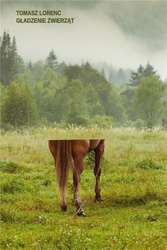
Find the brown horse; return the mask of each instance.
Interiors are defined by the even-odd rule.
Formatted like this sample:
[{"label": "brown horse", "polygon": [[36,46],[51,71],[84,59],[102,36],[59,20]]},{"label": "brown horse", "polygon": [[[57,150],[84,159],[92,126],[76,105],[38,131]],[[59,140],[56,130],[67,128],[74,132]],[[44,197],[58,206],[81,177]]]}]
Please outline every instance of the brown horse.
[{"label": "brown horse", "polygon": [[95,201],[103,201],[100,192],[101,190],[100,185],[101,165],[101,161],[104,150],[104,140],[49,140],[49,147],[50,151],[53,156],[55,163],[59,191],[62,197],[61,207],[63,211],[67,211],[67,206],[65,194],[66,194],[66,189],[68,181],[68,175],[70,166],[73,172],[74,194],[74,198],[73,200],[76,207],[76,214],[80,216],[85,216],[82,207],[79,191],[80,180],[81,180],[80,176],[83,170],[84,166],[84,158],[87,153],[93,150],[95,153],[95,161],[94,174],[96,179],[95,192],[96,193],[95,197]]}]

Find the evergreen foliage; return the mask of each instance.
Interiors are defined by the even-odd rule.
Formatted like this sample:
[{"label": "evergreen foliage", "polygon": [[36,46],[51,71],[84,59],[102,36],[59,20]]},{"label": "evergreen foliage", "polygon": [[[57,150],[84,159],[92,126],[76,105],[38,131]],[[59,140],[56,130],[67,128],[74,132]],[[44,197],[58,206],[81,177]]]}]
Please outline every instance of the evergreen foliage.
[{"label": "evergreen foliage", "polygon": [[8,86],[13,79],[14,81],[14,78],[20,70],[22,68],[23,64],[22,60],[18,54],[17,55],[17,51],[16,40],[14,36],[12,42],[9,33],[4,32],[0,48],[1,52],[1,78],[0,80],[3,86]]},{"label": "evergreen foliage", "polygon": [[132,71],[131,73],[131,77],[130,82],[132,86],[138,86],[140,83],[142,77],[149,77],[156,76],[157,79],[159,79],[159,77],[156,73],[156,72],[151,64],[148,62],[145,68],[141,65],[139,67],[137,70],[138,71]]},{"label": "evergreen foliage", "polygon": [[57,70],[58,63],[57,58],[57,57],[54,52],[54,50],[50,50],[52,51],[49,53],[49,55],[46,60],[46,67],[48,67],[55,71]]},{"label": "evergreen foliage", "polygon": [[[58,124],[58,126],[67,127],[68,125],[87,126],[95,124],[101,127],[123,126],[136,122],[136,116],[144,121],[147,127],[151,127],[161,121],[165,128],[167,119],[166,110],[166,97],[165,90],[166,83],[162,84],[157,74],[152,65],[148,62],[145,67],[140,65],[137,71],[131,71],[131,84],[122,83],[126,76],[125,70],[120,69],[116,74],[111,66],[110,71],[106,64],[101,71],[95,69],[87,62],[80,65],[71,65],[67,66],[64,62],[58,63],[57,58],[53,50],[49,53],[45,64],[42,60],[34,63],[30,62],[25,66],[17,53],[15,37],[11,43],[10,35],[4,32],[1,48],[2,73],[1,78],[1,103],[2,115],[1,120],[3,129],[10,129],[11,125],[16,130],[26,126],[28,128],[33,125],[37,126]],[[121,84],[119,88],[111,81],[105,79],[108,74],[116,79]],[[155,114],[150,119],[150,112]]]},{"label": "evergreen foliage", "polygon": [[[128,120],[135,121],[136,119],[137,110],[135,109],[134,108],[134,103],[135,89],[139,87],[141,83],[143,78],[154,79],[151,77],[155,77],[158,81],[159,80],[159,76],[153,66],[148,62],[145,67],[141,65],[140,64],[137,70],[138,71],[131,71],[130,82],[130,84],[126,84],[126,86],[124,90],[123,90],[121,94],[124,106],[126,108]],[[147,122],[147,126],[151,126],[153,125],[149,125]],[[142,117],[139,114],[140,118]]]}]

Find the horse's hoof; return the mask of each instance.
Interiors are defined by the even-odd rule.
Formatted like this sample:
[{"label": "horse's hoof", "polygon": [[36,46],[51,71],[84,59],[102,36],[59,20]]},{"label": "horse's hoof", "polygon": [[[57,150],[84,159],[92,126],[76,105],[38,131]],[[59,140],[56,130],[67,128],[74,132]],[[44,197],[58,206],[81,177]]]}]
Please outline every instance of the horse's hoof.
[{"label": "horse's hoof", "polygon": [[98,197],[97,199],[95,196],[94,202],[99,202],[103,201],[102,197]]},{"label": "horse's hoof", "polygon": [[79,216],[86,217],[86,216],[82,210],[80,211],[78,211],[77,215]]},{"label": "horse's hoof", "polygon": [[84,212],[76,214],[79,216],[86,217],[86,214],[85,216]]},{"label": "horse's hoof", "polygon": [[83,211],[82,216],[85,217],[87,216],[85,215]]},{"label": "horse's hoof", "polygon": [[67,211],[67,206],[61,206],[62,211]]},{"label": "horse's hoof", "polygon": [[67,211],[67,208],[62,208],[62,211],[65,211],[63,212]]}]

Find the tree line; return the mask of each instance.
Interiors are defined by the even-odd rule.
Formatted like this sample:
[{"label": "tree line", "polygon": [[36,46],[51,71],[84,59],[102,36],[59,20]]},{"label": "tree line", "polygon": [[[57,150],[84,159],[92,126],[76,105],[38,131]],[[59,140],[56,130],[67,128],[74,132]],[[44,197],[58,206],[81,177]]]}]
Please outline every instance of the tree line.
[{"label": "tree line", "polygon": [[10,35],[4,32],[1,42],[1,120],[2,128],[6,130],[31,127],[44,125],[64,127],[69,125],[84,126],[90,126],[95,124],[104,128],[112,126],[125,126],[134,125],[152,127],[157,124],[167,126],[167,102],[166,83],[162,82],[151,64],[148,62],[146,66],[140,65],[137,71],[131,71],[130,78],[130,83],[123,83],[118,87],[111,81],[107,81],[103,74],[99,72],[95,69],[87,62],[81,65],[66,65],[65,62],[59,63],[55,53],[52,49],[45,61],[39,61],[32,63],[25,64],[18,54],[15,37],[11,40]]}]

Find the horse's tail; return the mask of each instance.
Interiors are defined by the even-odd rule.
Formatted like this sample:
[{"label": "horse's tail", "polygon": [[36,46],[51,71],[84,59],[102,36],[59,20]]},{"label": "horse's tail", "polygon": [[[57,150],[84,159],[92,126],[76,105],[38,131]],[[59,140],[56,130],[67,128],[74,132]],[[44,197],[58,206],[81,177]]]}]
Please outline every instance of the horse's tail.
[{"label": "horse's tail", "polygon": [[61,141],[57,141],[57,149],[55,165],[56,167],[57,181],[60,194],[65,198],[65,195],[68,182],[68,178],[70,166],[72,166],[72,154],[71,141],[69,140],[59,140]]}]

